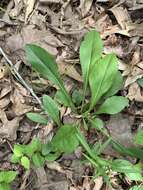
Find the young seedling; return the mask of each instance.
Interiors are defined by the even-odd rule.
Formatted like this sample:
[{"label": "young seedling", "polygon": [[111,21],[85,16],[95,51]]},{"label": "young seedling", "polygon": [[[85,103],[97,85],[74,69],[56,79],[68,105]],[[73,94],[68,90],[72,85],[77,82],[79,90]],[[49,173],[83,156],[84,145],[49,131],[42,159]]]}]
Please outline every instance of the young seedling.
[{"label": "young seedling", "polygon": [[11,190],[11,184],[15,179],[18,173],[15,171],[0,171],[0,190]]}]

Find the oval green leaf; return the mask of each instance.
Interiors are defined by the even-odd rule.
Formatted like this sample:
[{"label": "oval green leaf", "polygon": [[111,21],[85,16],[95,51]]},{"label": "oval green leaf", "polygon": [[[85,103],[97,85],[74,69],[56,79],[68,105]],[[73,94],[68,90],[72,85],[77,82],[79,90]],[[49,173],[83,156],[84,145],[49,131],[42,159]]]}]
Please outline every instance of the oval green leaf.
[{"label": "oval green leaf", "polygon": [[118,113],[126,107],[127,107],[129,102],[127,98],[120,96],[113,96],[111,97],[106,100],[105,101],[99,108],[97,112],[95,113],[98,114],[104,114],[102,113],[110,114],[114,114]]}]

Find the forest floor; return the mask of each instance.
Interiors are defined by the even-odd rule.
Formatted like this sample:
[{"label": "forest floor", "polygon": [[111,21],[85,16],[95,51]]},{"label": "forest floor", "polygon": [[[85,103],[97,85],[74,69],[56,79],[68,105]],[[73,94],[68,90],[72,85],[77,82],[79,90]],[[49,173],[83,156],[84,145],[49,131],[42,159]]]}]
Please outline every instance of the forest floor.
[{"label": "forest floor", "polygon": [[[114,52],[117,56],[119,60],[119,68],[124,78],[124,85],[120,93],[128,98],[130,101],[129,107],[119,114],[104,118],[106,127],[112,137],[126,147],[132,147],[134,135],[143,127],[143,0],[116,0],[114,1],[108,0],[52,0],[0,0],[0,47],[2,51],[0,53],[0,170],[18,170],[19,174],[12,186],[12,190],[69,190],[108,190],[108,188],[102,179],[102,176],[96,179],[92,179],[93,169],[90,165],[85,164],[78,159],[79,155],[79,149],[72,154],[68,155],[63,155],[56,161],[48,164],[44,167],[25,172],[22,167],[11,163],[12,149],[15,143],[27,144],[36,136],[43,140],[50,136],[53,130],[53,126],[40,125],[30,121],[26,116],[26,113],[35,110],[37,111],[41,109],[37,101],[30,92],[23,84],[24,80],[40,99],[43,94],[53,94],[54,88],[48,80],[44,79],[36,73],[32,71],[31,67],[25,58],[25,52],[24,48],[27,43],[32,43],[37,44],[44,48],[56,58],[60,72],[63,76],[66,86],[69,89],[82,85],[82,78],[79,63],[79,47],[82,40],[87,31],[94,29],[99,32],[104,43],[104,54]],[[126,178],[119,179],[113,172],[112,181],[113,189],[122,190],[130,188],[134,183]],[[110,148],[105,150],[103,154],[105,158],[120,158],[122,157]],[[95,138],[98,142],[103,136],[94,130],[89,130],[87,136],[92,142]],[[12,66],[7,63],[6,57],[10,60],[18,72],[15,73]],[[64,110],[63,117],[67,120],[71,120],[68,116],[68,110]],[[133,163],[137,163],[137,158],[127,158]],[[22,77],[22,80],[17,78],[17,73]],[[2,50],[7,54],[5,58]]]}]

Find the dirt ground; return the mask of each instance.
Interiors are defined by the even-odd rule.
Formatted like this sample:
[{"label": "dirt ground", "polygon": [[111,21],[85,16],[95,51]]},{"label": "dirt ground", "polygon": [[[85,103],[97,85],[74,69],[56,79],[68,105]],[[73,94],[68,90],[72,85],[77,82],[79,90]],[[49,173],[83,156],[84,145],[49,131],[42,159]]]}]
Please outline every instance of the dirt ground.
[{"label": "dirt ground", "polygon": [[[13,185],[13,190],[101,190],[99,189],[107,190],[106,184],[103,184],[102,177],[95,180],[90,179],[93,173],[92,168],[88,165],[83,163],[78,159],[80,152],[80,146],[74,154],[60,156],[58,160],[52,163],[48,164],[44,167],[25,172],[19,165],[11,164],[10,160],[12,153],[12,148],[15,143],[21,143],[25,144],[29,143],[34,136],[37,136],[44,141],[47,137],[50,138],[51,132],[48,126],[38,125],[28,120],[25,114],[30,111],[41,109],[38,102],[35,97],[41,98],[42,94],[53,94],[53,88],[48,80],[42,78],[36,73],[32,71],[31,66],[26,62],[24,47],[27,43],[34,43],[39,45],[56,57],[60,72],[63,76],[67,88],[71,89],[82,85],[82,79],[79,64],[79,45],[85,34],[89,30],[94,29],[100,33],[104,43],[104,53],[115,52],[119,59],[119,68],[124,78],[124,86],[120,93],[124,96],[128,97],[130,101],[130,106],[121,113],[111,117],[104,118],[108,129],[111,135],[121,143],[128,147],[132,146],[132,140],[135,133],[139,130],[143,128],[143,0],[47,0],[0,0],[0,97],[0,170],[18,170],[19,174]],[[132,183],[126,179],[119,182],[113,174],[113,183],[114,189],[121,190],[128,189]],[[110,149],[105,150],[105,157],[118,157],[117,153]],[[88,135],[91,143],[94,138],[101,139],[100,135],[91,130]],[[28,89],[33,89],[34,94]],[[24,80],[28,87],[23,84]],[[135,162],[135,158],[130,161]],[[14,65],[16,72],[13,68]]]}]

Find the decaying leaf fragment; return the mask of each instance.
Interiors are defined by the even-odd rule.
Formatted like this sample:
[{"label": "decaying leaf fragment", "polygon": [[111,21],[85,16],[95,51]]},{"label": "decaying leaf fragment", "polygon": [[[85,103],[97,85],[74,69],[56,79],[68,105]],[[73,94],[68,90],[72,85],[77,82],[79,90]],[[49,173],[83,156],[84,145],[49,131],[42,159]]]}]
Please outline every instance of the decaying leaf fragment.
[{"label": "decaying leaf fragment", "polygon": [[9,120],[7,118],[6,113],[2,110],[0,110],[0,119],[2,123],[1,122],[0,129],[0,136],[3,138],[8,138],[10,140],[15,140],[17,136],[16,135],[17,128],[19,127],[20,118],[18,117],[13,118],[15,119]]}]

